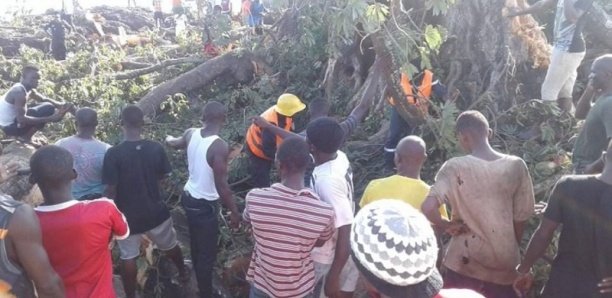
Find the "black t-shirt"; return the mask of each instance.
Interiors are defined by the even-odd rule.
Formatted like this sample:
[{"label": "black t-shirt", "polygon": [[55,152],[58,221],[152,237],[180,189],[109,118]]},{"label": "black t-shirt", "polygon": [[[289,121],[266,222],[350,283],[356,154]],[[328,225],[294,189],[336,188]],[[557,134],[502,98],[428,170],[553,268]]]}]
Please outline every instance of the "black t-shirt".
[{"label": "black t-shirt", "polygon": [[561,179],[555,187],[550,197],[544,217],[562,224],[557,255],[553,263],[549,279],[542,297],[612,297],[612,294],[606,295],[599,294],[597,290],[597,284],[603,277],[612,276],[612,186],[605,183],[593,176],[568,176]]},{"label": "black t-shirt", "polygon": [[103,173],[103,183],[107,185],[116,185],[117,189],[115,202],[119,210],[123,212],[127,220],[132,234],[143,233],[158,226],[170,217],[169,210],[161,198],[159,186],[159,180],[172,171],[164,148],[157,142],[146,140],[138,141],[124,141],[108,150],[104,158]]}]

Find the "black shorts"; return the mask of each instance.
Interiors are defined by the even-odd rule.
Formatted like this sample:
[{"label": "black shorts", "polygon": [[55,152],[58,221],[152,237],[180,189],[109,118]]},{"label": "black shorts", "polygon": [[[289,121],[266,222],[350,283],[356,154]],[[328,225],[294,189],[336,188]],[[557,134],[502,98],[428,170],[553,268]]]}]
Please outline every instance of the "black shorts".
[{"label": "black shorts", "polygon": [[158,19],[163,20],[164,17],[163,12],[159,11],[155,11],[157,12],[154,12],[154,16],[153,16],[156,21]]}]

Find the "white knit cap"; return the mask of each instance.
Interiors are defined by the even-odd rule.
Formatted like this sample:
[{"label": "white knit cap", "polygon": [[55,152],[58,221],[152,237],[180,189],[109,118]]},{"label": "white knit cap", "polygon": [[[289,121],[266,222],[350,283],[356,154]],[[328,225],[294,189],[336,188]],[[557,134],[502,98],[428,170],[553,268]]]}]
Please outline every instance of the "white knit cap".
[{"label": "white knit cap", "polygon": [[360,210],[354,220],[351,233],[351,248],[353,255],[357,262],[377,278],[389,284],[397,286],[406,286],[415,285],[428,279],[432,274],[437,273],[436,264],[438,249],[436,238],[429,222],[424,215],[405,202],[393,199],[385,199],[370,203]]}]

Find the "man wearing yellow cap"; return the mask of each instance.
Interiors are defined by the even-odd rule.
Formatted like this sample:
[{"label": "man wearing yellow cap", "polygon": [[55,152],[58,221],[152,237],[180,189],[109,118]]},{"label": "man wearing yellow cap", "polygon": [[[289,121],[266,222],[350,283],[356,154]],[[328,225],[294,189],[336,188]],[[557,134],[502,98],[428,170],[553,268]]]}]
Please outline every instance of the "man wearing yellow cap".
[{"label": "man wearing yellow cap", "polygon": [[[277,147],[279,146],[283,139],[267,129],[252,124],[247,131],[246,140],[246,148],[249,155],[249,170],[251,177],[251,182],[253,186],[258,188],[270,186],[270,172],[275,156]],[[260,116],[270,123],[287,131],[293,130],[293,121],[292,117],[306,107],[297,96],[289,93],[284,93],[278,99],[277,104],[264,112]]]}]

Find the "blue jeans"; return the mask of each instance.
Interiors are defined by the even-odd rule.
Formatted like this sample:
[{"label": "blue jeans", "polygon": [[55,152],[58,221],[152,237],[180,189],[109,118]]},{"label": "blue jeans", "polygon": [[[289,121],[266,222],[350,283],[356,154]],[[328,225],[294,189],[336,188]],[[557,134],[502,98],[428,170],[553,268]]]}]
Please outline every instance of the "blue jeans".
[{"label": "blue jeans", "polygon": [[200,297],[205,298],[213,297],[213,289],[212,285],[213,271],[216,261],[219,230],[218,214],[219,206],[217,201],[210,201],[203,199],[194,199],[188,192],[184,192],[181,198],[182,205],[185,211],[188,223],[191,246],[191,256],[193,263],[199,290]]},{"label": "blue jeans", "polygon": [[412,134],[413,130],[408,123],[404,120],[395,107],[391,107],[390,124],[389,132],[386,140],[385,147],[385,165],[390,168],[394,168],[394,152],[397,145],[402,138],[408,135]]},{"label": "blue jeans", "polygon": [[[249,294],[249,298],[273,298],[264,292],[258,289],[252,284],[251,285]],[[305,298],[312,298],[316,297],[312,294],[314,293],[311,293],[304,296],[302,297]]]}]

